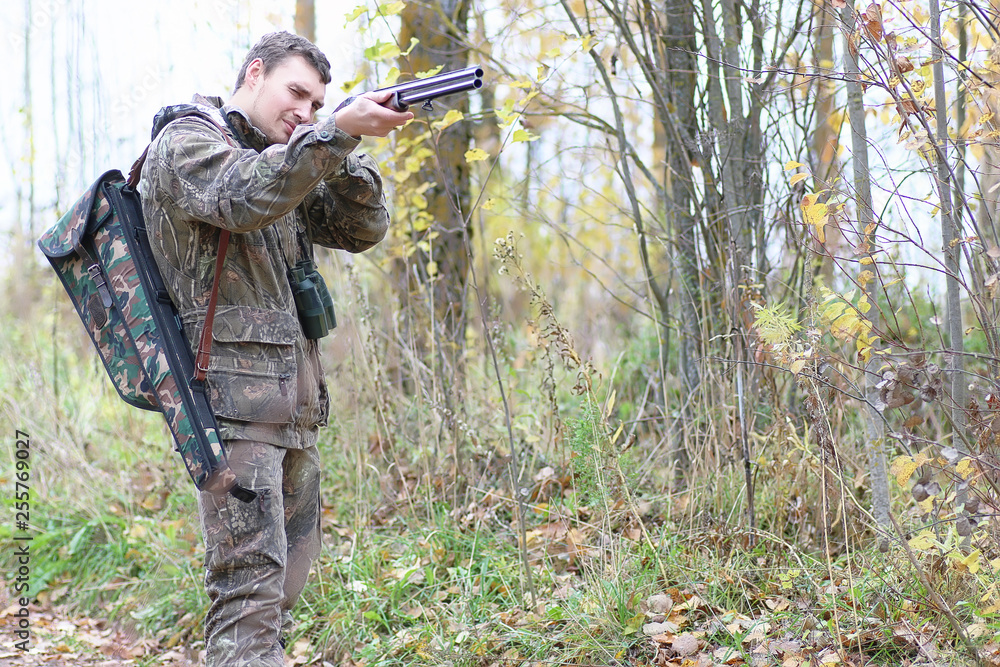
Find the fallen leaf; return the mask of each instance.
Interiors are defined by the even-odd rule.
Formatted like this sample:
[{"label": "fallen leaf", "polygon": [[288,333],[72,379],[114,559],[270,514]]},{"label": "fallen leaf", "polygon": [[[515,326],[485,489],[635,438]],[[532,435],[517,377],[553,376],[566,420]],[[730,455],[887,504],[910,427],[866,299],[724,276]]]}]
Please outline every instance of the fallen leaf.
[{"label": "fallen leaf", "polygon": [[646,602],[649,609],[649,613],[654,614],[667,614],[673,606],[673,600],[669,595],[661,594],[657,594],[649,597]]},{"label": "fallen leaf", "polygon": [[732,647],[722,646],[713,652],[713,657],[715,660],[724,664],[736,664],[739,662],[744,662],[738,650]]},{"label": "fallen leaf", "polygon": [[671,647],[676,654],[682,657],[692,655],[697,652],[700,644],[699,640],[693,635],[689,633],[684,633],[674,638]]},{"label": "fallen leaf", "polygon": [[679,628],[675,623],[667,622],[662,622],[660,623],[650,623],[642,625],[642,630],[645,635],[650,636],[662,635],[675,633]]}]

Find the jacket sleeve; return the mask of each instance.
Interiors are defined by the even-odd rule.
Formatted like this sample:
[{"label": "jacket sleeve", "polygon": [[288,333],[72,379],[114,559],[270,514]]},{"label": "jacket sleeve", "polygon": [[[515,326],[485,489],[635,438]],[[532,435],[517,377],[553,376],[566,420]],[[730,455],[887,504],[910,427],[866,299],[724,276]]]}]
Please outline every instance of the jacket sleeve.
[{"label": "jacket sleeve", "polygon": [[264,228],[294,209],[331,174],[339,172],[343,163],[360,141],[337,129],[333,123],[299,126],[286,145],[271,145],[262,152],[230,146],[218,128],[199,118],[183,118],[171,123],[159,135],[151,152],[156,162],[151,184],[163,193],[189,218],[239,233]]},{"label": "jacket sleeve", "polygon": [[356,253],[369,249],[383,239],[388,229],[389,219],[384,196],[381,177],[376,162],[369,155],[347,155],[335,173],[325,179],[306,197],[309,231],[312,241],[320,245]]}]

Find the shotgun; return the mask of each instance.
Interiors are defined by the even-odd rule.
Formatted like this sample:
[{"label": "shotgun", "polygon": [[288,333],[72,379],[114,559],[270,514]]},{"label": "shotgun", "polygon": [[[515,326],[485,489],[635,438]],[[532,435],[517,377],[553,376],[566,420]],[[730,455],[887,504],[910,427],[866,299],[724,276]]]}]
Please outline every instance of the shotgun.
[{"label": "shotgun", "polygon": [[[392,91],[394,96],[385,104],[396,111],[405,112],[411,104],[422,103],[422,109],[429,111],[434,110],[431,101],[444,96],[468,92],[482,87],[483,70],[477,65],[460,70],[456,70],[379,89],[374,92]],[[339,110],[353,102],[356,96],[351,96],[344,100],[335,110]]]}]

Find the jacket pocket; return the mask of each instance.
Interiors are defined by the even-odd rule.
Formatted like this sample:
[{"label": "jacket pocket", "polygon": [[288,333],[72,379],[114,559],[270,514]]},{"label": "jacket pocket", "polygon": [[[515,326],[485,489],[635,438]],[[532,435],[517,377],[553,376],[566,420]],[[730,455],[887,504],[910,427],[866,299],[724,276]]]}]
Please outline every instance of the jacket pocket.
[{"label": "jacket pocket", "polygon": [[220,307],[216,314],[213,329],[213,340],[208,377],[209,400],[215,414],[221,418],[250,422],[286,424],[293,422],[297,403],[297,385],[296,344],[298,333],[298,322],[287,313],[257,308],[256,307]]}]

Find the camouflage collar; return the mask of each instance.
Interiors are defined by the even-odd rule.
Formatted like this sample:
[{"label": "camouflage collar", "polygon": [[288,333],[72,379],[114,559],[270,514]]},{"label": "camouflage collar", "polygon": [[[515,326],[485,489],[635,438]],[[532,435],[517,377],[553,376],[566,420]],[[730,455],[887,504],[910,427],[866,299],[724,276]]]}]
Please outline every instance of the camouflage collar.
[{"label": "camouflage collar", "polygon": [[244,146],[252,148],[260,152],[270,144],[263,133],[253,125],[245,111],[238,107],[224,103],[221,97],[195,94],[192,100],[192,104],[211,108],[219,111],[239,143]]},{"label": "camouflage collar", "polygon": [[151,140],[156,138],[166,125],[173,121],[186,116],[195,115],[200,115],[210,118],[214,118],[217,123],[221,125],[226,122],[219,108],[222,101],[218,98],[209,98],[199,95],[195,95],[191,103],[175,105],[161,108],[154,117],[151,134]]},{"label": "camouflage collar", "polygon": [[245,111],[238,107],[228,104],[220,107],[229,125],[233,129],[237,139],[242,145],[247,146],[261,152],[270,144],[263,132],[253,125]]}]

